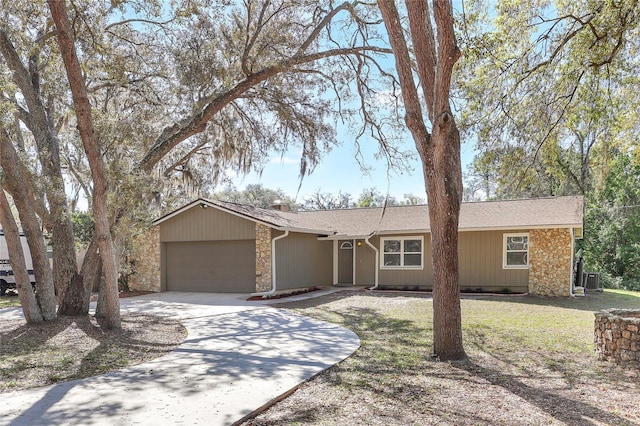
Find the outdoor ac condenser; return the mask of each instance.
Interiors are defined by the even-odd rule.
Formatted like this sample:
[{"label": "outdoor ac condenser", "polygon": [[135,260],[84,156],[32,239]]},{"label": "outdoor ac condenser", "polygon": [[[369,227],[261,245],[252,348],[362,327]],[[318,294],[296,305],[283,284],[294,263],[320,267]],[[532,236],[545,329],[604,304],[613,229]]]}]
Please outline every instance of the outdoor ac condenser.
[{"label": "outdoor ac condenser", "polygon": [[601,291],[601,289],[599,285],[599,273],[595,272],[585,272],[584,279],[584,285],[587,290],[594,290]]}]

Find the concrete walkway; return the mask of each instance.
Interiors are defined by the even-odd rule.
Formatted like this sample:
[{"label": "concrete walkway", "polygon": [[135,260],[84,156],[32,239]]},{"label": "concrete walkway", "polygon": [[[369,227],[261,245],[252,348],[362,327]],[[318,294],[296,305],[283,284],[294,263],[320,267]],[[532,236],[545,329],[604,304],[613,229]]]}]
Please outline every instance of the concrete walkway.
[{"label": "concrete walkway", "polygon": [[[246,302],[243,295],[166,292],[122,300],[122,312],[142,312],[179,318],[190,333],[184,343],[171,354],[144,364],[100,376],[29,390],[0,394],[0,425],[50,425],[54,424],[77,425],[229,425],[239,420],[315,375],[351,355],[361,344],[353,332],[335,325],[269,307],[267,302]],[[0,310],[0,320],[17,315],[15,309]],[[320,295],[326,292],[313,292],[310,296]]]}]

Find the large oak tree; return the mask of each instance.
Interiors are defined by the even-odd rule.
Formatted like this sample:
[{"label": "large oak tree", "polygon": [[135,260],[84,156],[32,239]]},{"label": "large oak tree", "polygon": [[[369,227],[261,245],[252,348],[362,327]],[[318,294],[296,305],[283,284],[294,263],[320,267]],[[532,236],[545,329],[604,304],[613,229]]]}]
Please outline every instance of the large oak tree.
[{"label": "large oak tree", "polygon": [[[454,66],[461,54],[456,42],[452,5],[449,0],[418,1],[406,0],[406,7],[409,25],[410,44],[405,37],[403,24],[394,0],[378,0],[393,51],[404,102],[406,124],[412,135],[422,163],[428,199],[432,247],[434,332],[433,354],[441,360],[457,360],[466,358],[462,338],[458,259],[458,227],[463,188],[462,183],[460,148],[460,136],[450,104],[451,79]],[[414,74],[410,52],[414,53],[417,75]],[[415,83],[416,77],[420,84],[422,99]]]}]

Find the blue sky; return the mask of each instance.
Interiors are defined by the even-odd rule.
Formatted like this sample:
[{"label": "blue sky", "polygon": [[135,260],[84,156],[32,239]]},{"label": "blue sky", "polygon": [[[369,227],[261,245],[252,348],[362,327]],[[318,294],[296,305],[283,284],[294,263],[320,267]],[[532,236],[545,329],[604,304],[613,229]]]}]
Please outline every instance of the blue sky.
[{"label": "blue sky", "polygon": [[[305,198],[319,189],[323,192],[336,194],[341,191],[351,194],[356,199],[364,189],[374,187],[383,193],[388,193],[401,201],[408,192],[426,200],[424,181],[420,162],[416,154],[410,164],[414,171],[401,172],[391,171],[388,179],[386,161],[376,160],[374,155],[377,150],[376,141],[371,141],[360,143],[366,165],[371,169],[368,175],[363,175],[356,158],[356,148],[351,135],[338,132],[338,140],[344,142],[324,157],[311,175],[304,178],[296,202],[303,202]],[[233,178],[232,183],[239,189],[243,189],[249,184],[260,184],[271,189],[281,189],[294,199],[300,185],[299,172],[299,151],[290,150],[282,157],[275,153],[267,162],[261,176],[256,173],[251,173],[245,176],[240,175]],[[464,172],[474,156],[474,142],[462,143],[462,167]],[[403,148],[415,152],[415,147],[410,135],[406,136]]]}]

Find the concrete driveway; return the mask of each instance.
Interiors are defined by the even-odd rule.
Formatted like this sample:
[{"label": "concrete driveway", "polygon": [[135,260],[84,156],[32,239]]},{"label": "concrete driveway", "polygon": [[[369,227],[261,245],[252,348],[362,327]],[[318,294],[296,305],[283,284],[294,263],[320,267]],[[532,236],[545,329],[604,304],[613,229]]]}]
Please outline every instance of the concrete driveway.
[{"label": "concrete driveway", "polygon": [[[81,425],[156,425],[167,424],[190,425],[225,425],[232,424],[284,394],[306,380],[351,355],[360,345],[358,337],[345,328],[273,308],[264,302],[247,302],[244,295],[166,292],[122,300],[122,312],[143,312],[179,318],[190,333],[184,343],[171,354],[144,364],[100,376],[29,390],[0,394],[0,425],[29,425],[74,424]],[[16,315],[11,309],[0,313],[0,319]]]}]

